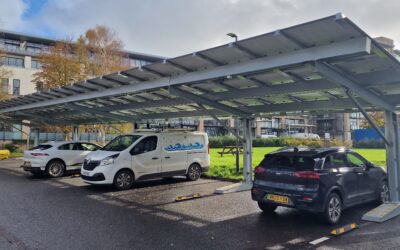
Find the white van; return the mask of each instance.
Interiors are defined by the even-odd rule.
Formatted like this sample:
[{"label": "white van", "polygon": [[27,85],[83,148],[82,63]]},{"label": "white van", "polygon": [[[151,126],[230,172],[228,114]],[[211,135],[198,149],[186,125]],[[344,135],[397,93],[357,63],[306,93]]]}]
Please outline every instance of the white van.
[{"label": "white van", "polygon": [[187,176],[189,180],[194,181],[198,179],[204,171],[208,171],[210,164],[210,159],[208,147],[208,137],[206,133],[196,132],[186,132],[165,131],[161,132],[145,132],[118,136],[101,149],[91,153],[85,158],[84,163],[81,169],[81,176],[84,182],[92,184],[112,184],[119,190],[129,189],[135,180],[140,180],[181,175]]},{"label": "white van", "polygon": [[295,134],[291,134],[290,136],[295,138],[306,139],[320,139],[320,138],[318,134],[308,133],[293,133]]}]

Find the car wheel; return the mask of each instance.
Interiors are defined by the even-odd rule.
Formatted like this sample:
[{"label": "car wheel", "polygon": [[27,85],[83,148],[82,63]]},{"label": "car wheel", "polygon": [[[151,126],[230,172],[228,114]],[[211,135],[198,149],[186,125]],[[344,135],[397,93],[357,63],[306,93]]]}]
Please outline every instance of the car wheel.
[{"label": "car wheel", "polygon": [[385,180],[381,182],[381,186],[379,199],[379,203],[381,204],[389,202],[390,198],[389,191],[388,182]]},{"label": "car wheel", "polygon": [[275,205],[270,204],[260,201],[258,201],[258,205],[261,210],[265,213],[273,213],[277,208],[277,206]]},{"label": "car wheel", "polygon": [[121,170],[115,175],[113,184],[116,189],[119,190],[127,190],[131,188],[133,184],[134,180],[134,176],[132,172],[128,170]]},{"label": "car wheel", "polygon": [[201,175],[202,171],[200,165],[196,164],[192,164],[188,169],[187,174],[187,179],[191,181],[195,181],[199,179]]},{"label": "car wheel", "polygon": [[48,165],[46,169],[47,174],[51,177],[56,178],[56,177],[60,177],[64,174],[65,170],[65,165],[62,161],[58,160],[52,160]]},{"label": "car wheel", "polygon": [[342,203],[341,199],[338,194],[334,193],[331,193],[328,197],[324,215],[325,215],[325,220],[330,224],[336,224],[339,220],[341,216],[342,212]]}]

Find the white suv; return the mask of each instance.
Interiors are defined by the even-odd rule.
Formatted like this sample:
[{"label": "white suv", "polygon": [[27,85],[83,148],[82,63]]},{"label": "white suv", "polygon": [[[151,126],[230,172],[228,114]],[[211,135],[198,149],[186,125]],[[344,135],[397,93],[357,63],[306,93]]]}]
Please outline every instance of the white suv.
[{"label": "white suv", "polygon": [[100,148],[98,145],[86,142],[68,142],[65,141],[61,142],[52,142],[44,144],[41,144],[31,149],[24,152],[24,163],[21,167],[26,171],[28,171],[35,175],[46,173],[51,177],[61,177],[66,171],[75,170],[79,170],[86,156],[91,152],[95,151]]}]

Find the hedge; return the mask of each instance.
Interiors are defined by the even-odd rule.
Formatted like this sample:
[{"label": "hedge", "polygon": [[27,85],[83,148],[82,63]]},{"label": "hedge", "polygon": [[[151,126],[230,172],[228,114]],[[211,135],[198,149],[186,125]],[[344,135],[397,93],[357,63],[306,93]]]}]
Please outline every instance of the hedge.
[{"label": "hedge", "polygon": [[385,145],[383,141],[381,140],[377,140],[371,139],[369,140],[363,140],[356,142],[353,143],[353,146],[356,148],[385,148]]},{"label": "hedge", "polygon": [[[316,148],[324,146],[324,140],[310,139],[302,139],[290,137],[278,137],[276,138],[255,138],[253,141],[253,147],[272,147],[295,146],[301,146],[299,145],[306,146]],[[219,136],[215,137],[209,137],[210,148],[221,148],[227,146],[236,146],[236,138],[233,136]],[[350,146],[352,142],[344,142],[336,140],[332,140],[330,143],[330,146]]]}]

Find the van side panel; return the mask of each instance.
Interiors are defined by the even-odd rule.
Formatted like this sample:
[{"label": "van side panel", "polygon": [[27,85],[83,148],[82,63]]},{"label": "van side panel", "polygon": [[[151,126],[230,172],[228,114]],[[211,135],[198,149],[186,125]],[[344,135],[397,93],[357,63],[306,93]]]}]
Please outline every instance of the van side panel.
[{"label": "van side panel", "polygon": [[188,143],[189,147],[191,144],[191,149],[188,150],[188,155],[187,153],[188,161],[188,166],[189,166],[193,163],[198,163],[202,167],[203,171],[207,171],[209,167],[210,163],[210,160],[208,152],[208,138],[206,134],[191,134],[193,135],[188,135]]},{"label": "van side panel", "polygon": [[179,174],[184,173],[187,168],[187,147],[186,149],[187,141],[187,135],[182,133],[163,133],[162,160],[162,173],[174,173]]}]

